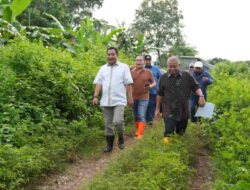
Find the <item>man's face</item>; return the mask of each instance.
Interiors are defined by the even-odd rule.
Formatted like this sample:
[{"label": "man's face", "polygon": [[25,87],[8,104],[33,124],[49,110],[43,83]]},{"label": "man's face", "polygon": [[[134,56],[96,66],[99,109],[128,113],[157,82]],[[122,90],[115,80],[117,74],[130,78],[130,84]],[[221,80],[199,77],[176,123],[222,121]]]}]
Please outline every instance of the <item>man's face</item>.
[{"label": "man's face", "polygon": [[151,66],[151,59],[145,59],[145,62],[146,66]]},{"label": "man's face", "polygon": [[144,61],[142,56],[137,56],[136,61],[135,59],[135,64],[137,69],[145,67],[144,66]]},{"label": "man's face", "polygon": [[176,75],[180,70],[180,68],[178,62],[176,60],[172,59],[173,60],[169,60],[168,63],[168,72],[172,75]]},{"label": "man's face", "polygon": [[194,70],[194,66],[190,66],[189,68],[189,72],[191,72],[191,74]]},{"label": "man's face", "polygon": [[201,73],[202,72],[202,68],[200,67],[195,67],[194,70],[195,73]]},{"label": "man's face", "polygon": [[115,50],[114,49],[110,49],[109,51],[108,49],[107,55],[108,63],[111,64],[115,64],[117,62],[118,56]]}]

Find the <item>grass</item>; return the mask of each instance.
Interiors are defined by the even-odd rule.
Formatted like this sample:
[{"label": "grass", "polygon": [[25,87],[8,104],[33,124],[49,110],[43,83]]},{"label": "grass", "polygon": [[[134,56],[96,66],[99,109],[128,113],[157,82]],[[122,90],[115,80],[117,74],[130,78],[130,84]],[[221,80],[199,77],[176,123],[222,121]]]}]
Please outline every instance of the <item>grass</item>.
[{"label": "grass", "polygon": [[203,135],[202,129],[197,126],[189,126],[188,131],[184,136],[173,135],[170,139],[170,143],[166,145],[163,142],[162,132],[163,128],[163,124],[157,124],[156,126],[147,130],[145,134],[144,138],[122,152],[119,156],[115,156],[108,168],[91,181],[87,186],[83,187],[84,190],[115,190],[119,187],[120,190],[157,190],[161,189],[174,190],[178,189],[183,190],[190,189],[191,185],[192,174],[194,174],[194,171],[191,166],[194,159],[194,156],[198,150],[202,145],[202,141],[200,141]]},{"label": "grass", "polygon": [[[57,165],[54,170],[49,171],[47,174],[42,177],[35,179],[31,180],[30,184],[27,185],[25,189],[29,190],[30,189],[36,189],[36,186],[41,186],[39,185],[45,183],[48,181],[53,180],[50,178],[53,178],[55,174],[56,175],[64,172],[71,167],[71,163],[78,162],[76,161],[80,159],[85,160],[96,160],[100,158],[103,154],[103,150],[106,145],[105,137],[104,135],[104,131],[100,131],[92,134],[91,133],[88,139],[90,140],[79,143],[76,148],[67,154],[67,158],[64,158],[65,161],[56,163]],[[134,131],[133,125],[130,123],[126,125],[125,135],[126,135],[130,136]]]}]

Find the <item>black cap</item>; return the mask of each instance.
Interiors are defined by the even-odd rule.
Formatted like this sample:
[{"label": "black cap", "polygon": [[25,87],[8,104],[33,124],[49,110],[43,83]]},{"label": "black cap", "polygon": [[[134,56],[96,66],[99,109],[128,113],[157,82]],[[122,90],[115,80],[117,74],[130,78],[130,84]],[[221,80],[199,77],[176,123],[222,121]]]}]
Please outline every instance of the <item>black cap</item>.
[{"label": "black cap", "polygon": [[149,55],[145,55],[144,59],[147,60],[151,60],[151,56]]}]

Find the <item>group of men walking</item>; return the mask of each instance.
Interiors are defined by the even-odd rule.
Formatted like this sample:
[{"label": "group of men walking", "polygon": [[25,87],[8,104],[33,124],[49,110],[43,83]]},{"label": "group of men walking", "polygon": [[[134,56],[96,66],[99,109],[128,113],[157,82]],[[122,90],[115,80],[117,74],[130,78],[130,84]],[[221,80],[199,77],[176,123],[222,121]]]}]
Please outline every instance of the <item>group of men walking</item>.
[{"label": "group of men walking", "polygon": [[[159,120],[162,114],[165,125],[164,137],[167,142],[170,135],[175,132],[181,135],[185,132],[190,116],[190,104],[196,106],[205,106],[206,90],[206,86],[212,83],[212,78],[208,73],[204,73],[202,69],[197,69],[192,73],[180,70],[180,61],[178,57],[172,56],[167,61],[168,72],[161,75],[159,68],[151,65],[151,55],[144,56],[140,55],[136,57],[134,66],[130,68],[126,64],[118,62],[118,50],[113,47],[107,48],[107,57],[108,63],[101,67],[94,81],[95,89],[93,100],[94,105],[99,104],[99,96],[102,91],[100,103],[105,121],[105,130],[107,145],[104,152],[112,152],[115,135],[115,130],[117,130],[118,138],[118,147],[124,150],[124,112],[126,104],[133,108],[136,131],[136,138],[141,139],[143,135],[146,125],[152,125],[154,119]],[[191,113],[195,112],[195,106]],[[191,120],[196,122],[196,118]],[[190,101],[190,96],[192,96]]]}]

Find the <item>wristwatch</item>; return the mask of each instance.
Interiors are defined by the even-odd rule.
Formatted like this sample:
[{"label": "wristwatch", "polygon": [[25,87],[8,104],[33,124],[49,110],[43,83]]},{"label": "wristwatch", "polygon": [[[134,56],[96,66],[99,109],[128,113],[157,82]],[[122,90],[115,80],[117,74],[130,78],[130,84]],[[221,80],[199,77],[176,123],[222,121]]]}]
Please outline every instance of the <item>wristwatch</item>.
[{"label": "wristwatch", "polygon": [[199,95],[199,97],[204,97],[203,93],[202,95]]}]

